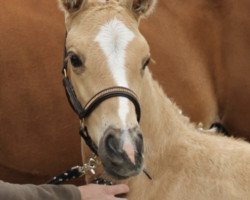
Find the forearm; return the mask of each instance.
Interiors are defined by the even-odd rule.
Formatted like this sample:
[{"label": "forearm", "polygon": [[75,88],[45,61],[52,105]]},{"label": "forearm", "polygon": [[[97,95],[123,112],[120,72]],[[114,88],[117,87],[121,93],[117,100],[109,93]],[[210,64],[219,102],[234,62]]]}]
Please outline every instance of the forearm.
[{"label": "forearm", "polygon": [[72,185],[57,186],[51,185],[42,185],[38,186],[32,185],[22,185],[5,183],[0,181],[0,199],[7,200],[45,200],[43,199],[50,200],[81,200],[80,192],[79,192],[78,188]]}]

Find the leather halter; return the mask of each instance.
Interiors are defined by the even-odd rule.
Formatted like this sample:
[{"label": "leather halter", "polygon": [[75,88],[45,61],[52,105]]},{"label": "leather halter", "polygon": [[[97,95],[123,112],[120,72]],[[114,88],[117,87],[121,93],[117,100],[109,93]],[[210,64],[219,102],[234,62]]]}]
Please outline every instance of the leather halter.
[{"label": "leather halter", "polygon": [[[81,121],[80,134],[81,136],[92,151],[94,154],[98,155],[98,148],[89,135],[87,127],[84,124],[84,119],[88,118],[95,109],[103,102],[111,98],[118,97],[124,97],[130,100],[134,105],[138,123],[140,122],[141,114],[141,110],[139,102],[138,102],[136,94],[131,90],[127,88],[118,86],[113,87],[102,90],[89,100],[89,102],[83,107],[77,98],[73,86],[70,81],[67,75],[68,60],[64,60],[63,71],[64,76],[63,80],[63,84],[68,98],[68,100],[71,106],[78,116]],[[68,57],[67,56],[67,52],[65,48],[64,58]]]},{"label": "leather halter", "polygon": [[[71,106],[78,116],[81,121],[80,131],[79,132],[81,136],[84,140],[86,144],[96,156],[94,158],[90,158],[89,162],[84,164],[83,166],[76,166],[72,168],[57,176],[53,177],[54,178],[47,183],[52,184],[60,184],[66,181],[80,177],[84,175],[89,171],[93,174],[95,174],[95,169],[97,165],[96,158],[98,155],[98,148],[89,135],[87,127],[84,124],[84,119],[90,116],[91,113],[103,102],[108,99],[115,97],[124,97],[130,100],[134,104],[138,123],[140,122],[141,112],[140,105],[134,92],[128,88],[115,86],[115,87],[108,88],[101,91],[91,98],[87,104],[83,107],[77,98],[73,86],[68,78],[67,73],[68,62],[65,57],[69,56],[65,47],[64,54],[63,74],[64,74],[63,82],[68,100]],[[112,182],[108,180],[99,177],[94,179],[93,183],[99,184],[112,185]],[[151,180],[153,179],[144,168],[143,173]]]}]

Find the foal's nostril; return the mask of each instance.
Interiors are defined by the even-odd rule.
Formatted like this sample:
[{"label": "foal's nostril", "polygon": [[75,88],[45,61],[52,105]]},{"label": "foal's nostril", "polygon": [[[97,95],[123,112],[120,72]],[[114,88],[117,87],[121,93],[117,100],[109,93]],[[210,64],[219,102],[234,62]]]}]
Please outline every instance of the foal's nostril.
[{"label": "foal's nostril", "polygon": [[117,139],[113,134],[109,134],[106,139],[106,146],[107,150],[108,150],[112,153],[117,153],[115,152],[119,151],[119,143]]},{"label": "foal's nostril", "polygon": [[105,169],[108,174],[114,176],[115,178],[122,179],[127,178],[131,176],[134,176],[140,173],[143,166],[143,138],[140,131],[137,127],[129,129],[118,129],[110,127],[104,132],[104,136],[101,139],[99,145],[98,153],[102,161],[103,165]]},{"label": "foal's nostril", "polygon": [[105,131],[103,141],[99,144],[102,146],[103,144],[104,150],[99,153],[105,155],[111,162],[117,164],[126,163],[132,166],[132,165],[135,166],[142,161],[140,161],[142,157],[143,151],[143,138],[141,132],[137,129],[136,128],[123,130],[119,129],[115,129],[110,127]]}]

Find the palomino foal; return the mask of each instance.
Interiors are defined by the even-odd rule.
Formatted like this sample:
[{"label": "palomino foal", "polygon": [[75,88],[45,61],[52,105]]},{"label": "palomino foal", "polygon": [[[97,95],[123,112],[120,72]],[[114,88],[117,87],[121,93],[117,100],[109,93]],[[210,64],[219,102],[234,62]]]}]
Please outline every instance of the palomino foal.
[{"label": "palomino foal", "polygon": [[[65,0],[59,0],[65,13],[67,30],[68,34],[66,44],[69,63],[70,77],[78,98],[83,106],[93,96],[103,89],[115,86],[120,86],[128,88],[136,93],[141,104],[142,112],[142,119],[139,127],[133,104],[127,99],[120,97],[110,99],[102,103],[91,115],[86,121],[91,136],[99,148],[98,152],[106,173],[117,179],[130,178],[124,181],[129,184],[131,191],[128,198],[132,200],[171,199],[175,200],[194,199],[228,200],[233,199],[250,199],[250,146],[246,142],[211,134],[203,134],[192,125],[187,118],[182,115],[179,110],[166,96],[157,83],[153,80],[150,72],[147,68],[150,57],[149,48],[144,38],[138,30],[139,19],[150,13],[156,2],[152,0]],[[141,172],[144,164],[152,176],[152,182]],[[83,157],[87,155],[87,150],[83,148]],[[144,152],[143,145],[142,135],[144,139]],[[145,155],[143,164],[143,151]]]}]

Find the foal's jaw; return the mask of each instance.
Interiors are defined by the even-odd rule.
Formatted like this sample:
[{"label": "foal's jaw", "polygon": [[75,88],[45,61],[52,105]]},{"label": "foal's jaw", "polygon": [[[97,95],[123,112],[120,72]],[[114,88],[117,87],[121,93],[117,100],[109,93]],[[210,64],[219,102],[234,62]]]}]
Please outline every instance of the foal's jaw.
[{"label": "foal's jaw", "polygon": [[104,167],[105,171],[110,175],[117,179],[124,179],[129,177],[138,175],[142,171],[143,165],[143,140],[141,132],[138,126],[130,129],[117,129],[110,126],[105,132],[99,143],[99,155]]}]

